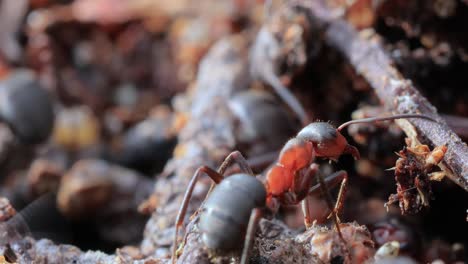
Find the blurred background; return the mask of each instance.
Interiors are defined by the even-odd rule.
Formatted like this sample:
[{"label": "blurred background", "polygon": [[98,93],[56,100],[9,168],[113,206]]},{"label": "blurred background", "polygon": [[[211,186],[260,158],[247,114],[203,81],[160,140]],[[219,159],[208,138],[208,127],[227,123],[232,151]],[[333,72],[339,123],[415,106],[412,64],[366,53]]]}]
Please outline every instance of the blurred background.
[{"label": "blurred background", "polygon": [[[205,92],[196,86],[211,75],[199,72],[200,62],[218,40],[233,36],[242,56],[249,59],[249,50],[262,26],[274,32],[276,38],[284,41],[281,51],[290,55],[277,62],[274,72],[305,108],[310,120],[329,120],[337,125],[352,118],[380,115],[379,102],[371,88],[335,50],[318,44],[321,35],[301,36],[306,45],[291,44],[297,28],[285,27],[272,17],[287,1],[240,0],[0,0],[0,197],[5,197],[20,214],[17,221],[27,227],[25,232],[37,238],[47,237],[58,243],[70,243],[83,250],[92,249],[110,252],[125,245],[137,245],[142,241],[145,226],[153,209],[144,206],[153,192],[158,177],[167,176],[163,170],[168,160],[186,150],[178,146],[181,132],[194,113],[197,93],[209,99],[210,89]],[[347,21],[366,34],[375,34],[404,76],[410,79],[447,120],[463,140],[468,139],[468,74],[468,41],[465,27],[468,22],[468,4],[464,1],[336,0],[327,2],[340,10]],[[421,260],[447,259],[455,261],[466,256],[466,209],[467,193],[446,179],[435,190],[431,209],[416,216],[401,217],[397,207],[391,208],[388,216],[383,206],[389,195],[395,192],[394,173],[384,170],[394,166],[404,142],[404,134],[394,125],[351,127],[346,133],[361,151],[363,159],[356,163],[348,156],[340,160],[340,165],[323,163],[322,169],[328,174],[337,169],[347,169],[351,179],[343,220],[358,222],[394,238],[403,233],[408,241],[407,254]],[[268,83],[248,77],[248,81],[233,84],[229,106],[235,116],[235,146],[251,159],[266,154],[274,157],[283,144],[301,128],[298,118],[275,94]],[[302,227],[302,216],[296,207],[282,209],[280,218],[293,228]],[[325,203],[318,199],[314,203],[318,223],[324,223],[328,214]],[[263,93],[235,96],[237,91],[251,89]],[[205,69],[220,70],[224,65],[208,64]],[[306,16],[293,21],[305,28]],[[235,60],[234,56],[226,58],[226,66]],[[263,164],[255,171],[261,173],[268,165]],[[381,245],[378,239],[379,232],[373,238]],[[256,67],[269,66],[260,62]],[[5,213],[0,219],[9,219]]]},{"label": "blurred background", "polygon": [[[263,8],[262,1],[177,1],[63,0],[1,0],[0,5],[0,78],[2,122],[0,126],[0,167],[1,195],[7,197],[18,212],[44,193],[61,191],[61,212],[74,220],[72,225],[64,220],[70,234],[60,230],[63,239],[84,249],[114,250],[116,246],[140,241],[147,216],[136,214],[136,206],[152,192],[153,176],[160,172],[174,149],[182,117],[177,118],[172,110],[171,101],[176,93],[184,91],[195,78],[199,61],[215,40],[232,33],[239,32],[260,21]],[[119,212],[130,210],[118,217],[109,212],[100,216],[101,220],[87,219],[87,209],[91,215],[100,205],[91,205],[99,199],[106,204],[110,197],[95,198],[92,193],[109,192],[115,181],[122,181],[126,184],[141,184],[139,200],[126,201],[116,207]],[[113,225],[127,225],[131,231],[122,233],[103,229],[108,221],[119,222]],[[90,201],[71,202],[71,198],[78,194]],[[64,173],[69,181],[69,188],[61,184]],[[127,190],[121,190],[120,195],[129,195]],[[116,236],[100,239],[101,236]]]}]

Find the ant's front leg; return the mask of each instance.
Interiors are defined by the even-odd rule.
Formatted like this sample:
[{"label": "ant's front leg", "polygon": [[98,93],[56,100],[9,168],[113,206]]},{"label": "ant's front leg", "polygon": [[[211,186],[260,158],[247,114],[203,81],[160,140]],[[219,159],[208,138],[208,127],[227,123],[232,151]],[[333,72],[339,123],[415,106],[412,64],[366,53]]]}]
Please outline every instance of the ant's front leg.
[{"label": "ant's front leg", "polygon": [[[301,205],[304,216],[304,222],[307,229],[312,226],[312,221],[308,196],[316,195],[320,192],[324,194],[328,205],[331,211],[332,211],[329,217],[333,216],[336,227],[340,237],[342,237],[341,232],[339,226],[340,221],[338,215],[339,212],[341,211],[346,190],[347,176],[347,171],[340,171],[335,173],[328,177],[324,180],[318,171],[318,165],[312,164],[309,169],[308,175],[309,173],[308,179],[310,177],[317,176],[319,180],[319,184],[315,185],[311,188],[309,190],[305,198],[302,200]],[[328,188],[332,188],[341,182],[341,185],[337,201],[334,208]]]},{"label": "ant's front leg", "polygon": [[[337,199],[334,210],[334,213],[337,215],[338,219],[341,212],[344,204],[344,200],[347,188],[348,176],[347,172],[345,171],[339,171],[328,177],[328,178],[332,178],[330,180],[330,184],[332,187],[336,184],[341,181],[340,187]],[[333,212],[327,217],[330,218],[333,213]]]},{"label": "ant's front leg", "polygon": [[[346,171],[340,171],[329,176],[325,180],[321,179],[321,176],[318,171],[318,165],[312,164],[307,172],[308,176],[303,179],[305,185],[310,186],[311,179],[315,176],[319,177],[319,180],[323,180],[318,184],[309,189],[306,197],[302,200],[301,205],[304,216],[304,221],[306,228],[310,228],[312,225],[312,221],[308,196],[317,195],[320,191],[324,194],[331,211],[330,217],[335,214],[336,225],[340,223],[338,215],[342,208],[343,204],[344,196],[346,191],[347,175]],[[333,209],[333,204],[332,199],[329,194],[328,189],[336,186],[336,185],[341,182],[341,185],[337,201]]]},{"label": "ant's front leg", "polygon": [[[342,210],[347,187],[348,176],[347,172],[342,170],[334,173],[335,174],[330,175],[323,180],[327,188],[333,188],[340,184],[340,187],[338,195],[337,200],[333,209],[330,208],[332,211],[328,217],[329,219],[333,214],[337,214],[337,219],[339,222],[339,217],[338,217]],[[309,195],[317,195],[321,193],[320,188],[320,184],[314,185],[309,191]]]},{"label": "ant's front leg", "polygon": [[[339,218],[337,214],[341,211],[346,190],[347,176],[348,176],[346,171],[340,171],[331,175],[324,180],[320,172],[316,174],[318,178],[319,182],[319,186],[313,186],[309,192],[309,195],[316,195],[320,187],[321,191],[325,197],[329,208],[332,211],[330,215],[333,219],[338,235],[343,244],[347,256],[350,258],[350,255],[346,240],[345,240],[341,231]],[[334,208],[333,205],[332,198],[328,190],[328,187],[333,187],[340,183],[341,181],[341,185],[337,201]],[[305,199],[304,206],[307,206],[307,199]]]}]

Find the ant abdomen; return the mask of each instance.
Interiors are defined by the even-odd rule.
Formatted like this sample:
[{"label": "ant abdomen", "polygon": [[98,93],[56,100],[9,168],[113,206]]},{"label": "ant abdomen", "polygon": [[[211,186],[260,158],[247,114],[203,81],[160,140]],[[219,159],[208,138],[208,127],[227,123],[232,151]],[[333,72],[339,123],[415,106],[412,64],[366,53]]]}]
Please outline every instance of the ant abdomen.
[{"label": "ant abdomen", "polygon": [[208,248],[226,250],[239,248],[243,243],[246,229],[249,221],[249,217],[253,209],[259,207],[264,207],[266,199],[266,191],[264,185],[258,179],[251,175],[245,174],[235,174],[224,179],[216,186],[206,201],[205,205],[201,212],[199,225],[203,241]]}]

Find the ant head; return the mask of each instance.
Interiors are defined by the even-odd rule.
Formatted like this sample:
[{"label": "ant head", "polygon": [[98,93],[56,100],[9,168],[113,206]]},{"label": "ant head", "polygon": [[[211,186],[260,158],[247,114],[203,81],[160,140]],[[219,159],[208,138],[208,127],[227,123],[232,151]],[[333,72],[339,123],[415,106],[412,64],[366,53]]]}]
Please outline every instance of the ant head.
[{"label": "ant head", "polygon": [[429,116],[418,114],[401,114],[387,117],[377,117],[361,119],[349,121],[341,125],[337,129],[327,122],[314,122],[305,127],[298,133],[297,138],[313,143],[316,156],[336,160],[343,154],[351,154],[355,159],[359,159],[359,153],[357,149],[349,144],[340,131],[347,126],[358,123],[370,123],[380,121],[391,120],[405,118],[420,118],[429,120],[434,122],[438,122]]},{"label": "ant head", "polygon": [[326,122],[315,122],[310,124],[304,128],[298,133],[297,138],[299,138],[313,143],[316,154],[317,157],[321,157],[328,158],[334,160],[338,159],[345,151],[348,145],[347,141],[341,133],[334,127],[330,124]]}]

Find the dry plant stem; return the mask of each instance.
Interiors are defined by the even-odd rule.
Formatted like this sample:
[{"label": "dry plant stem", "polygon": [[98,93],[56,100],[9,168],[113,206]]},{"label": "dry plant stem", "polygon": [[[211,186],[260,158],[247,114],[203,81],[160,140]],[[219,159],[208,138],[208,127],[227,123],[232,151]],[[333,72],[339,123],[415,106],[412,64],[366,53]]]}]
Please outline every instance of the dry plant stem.
[{"label": "dry plant stem", "polygon": [[381,44],[371,38],[366,38],[358,33],[350,24],[336,16],[336,11],[328,8],[320,1],[293,1],[299,6],[306,9],[325,26],[325,42],[338,50],[369,83],[384,106],[395,114],[414,113],[426,115],[438,121],[437,123],[420,119],[396,120],[399,127],[403,129],[407,136],[411,138],[415,144],[428,144],[434,146],[446,145],[448,149],[443,162],[439,165],[451,180],[468,191],[468,146],[451,130],[442,117],[438,115],[437,110],[414,86],[411,81],[403,77],[401,73],[397,70],[393,62],[385,52]]}]

